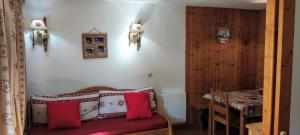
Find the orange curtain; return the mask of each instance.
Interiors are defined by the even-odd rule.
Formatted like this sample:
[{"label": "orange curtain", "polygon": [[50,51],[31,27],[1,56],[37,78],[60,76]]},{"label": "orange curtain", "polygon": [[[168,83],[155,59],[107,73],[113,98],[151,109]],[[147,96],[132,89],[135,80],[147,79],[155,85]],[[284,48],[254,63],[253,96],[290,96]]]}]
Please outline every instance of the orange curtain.
[{"label": "orange curtain", "polygon": [[23,135],[25,125],[26,105],[26,83],[25,60],[24,38],[23,35],[22,0],[0,0],[0,135]]}]

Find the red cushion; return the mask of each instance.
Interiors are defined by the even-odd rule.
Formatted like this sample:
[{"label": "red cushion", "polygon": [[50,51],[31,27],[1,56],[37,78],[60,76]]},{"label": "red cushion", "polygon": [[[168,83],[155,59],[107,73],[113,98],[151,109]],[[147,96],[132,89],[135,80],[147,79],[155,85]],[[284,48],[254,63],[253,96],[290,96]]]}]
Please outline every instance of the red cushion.
[{"label": "red cushion", "polygon": [[54,130],[48,130],[46,125],[42,124],[34,124],[32,128],[30,129],[29,134],[30,135],[116,135],[127,134],[131,133],[138,132],[163,128],[167,128],[168,127],[168,123],[166,119],[162,116],[158,114],[154,114],[152,118],[150,119],[143,119],[127,121],[125,117],[114,118],[97,120],[92,120],[84,122],[82,122],[82,126],[83,127],[74,129]]},{"label": "red cushion", "polygon": [[52,130],[56,129],[73,128],[77,128],[81,126],[80,115],[79,109],[80,107],[79,102],[47,102],[48,121],[48,129]]},{"label": "red cushion", "polygon": [[127,120],[130,120],[142,118],[150,118],[152,117],[152,113],[150,105],[150,102],[149,93],[141,92],[143,93],[125,93],[124,96],[127,108]]}]

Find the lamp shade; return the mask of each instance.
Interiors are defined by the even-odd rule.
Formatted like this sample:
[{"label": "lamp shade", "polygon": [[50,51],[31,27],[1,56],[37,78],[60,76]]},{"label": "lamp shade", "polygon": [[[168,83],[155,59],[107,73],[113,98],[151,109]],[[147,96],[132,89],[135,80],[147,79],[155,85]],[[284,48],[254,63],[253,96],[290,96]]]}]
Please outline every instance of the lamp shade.
[{"label": "lamp shade", "polygon": [[38,30],[47,30],[47,28],[44,22],[42,21],[44,20],[32,20],[30,27],[31,29]]},{"label": "lamp shade", "polygon": [[130,32],[143,32],[142,25],[140,24],[132,24]]}]

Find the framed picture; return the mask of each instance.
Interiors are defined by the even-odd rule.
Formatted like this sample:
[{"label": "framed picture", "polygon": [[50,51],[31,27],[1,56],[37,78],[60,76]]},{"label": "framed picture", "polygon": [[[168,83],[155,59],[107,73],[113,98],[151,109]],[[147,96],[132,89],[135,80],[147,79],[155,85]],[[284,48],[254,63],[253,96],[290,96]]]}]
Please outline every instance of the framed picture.
[{"label": "framed picture", "polygon": [[82,34],[82,41],[83,57],[84,59],[93,58],[106,58],[108,57],[107,40],[107,34],[105,33],[100,33],[96,34],[90,33],[86,33]]}]

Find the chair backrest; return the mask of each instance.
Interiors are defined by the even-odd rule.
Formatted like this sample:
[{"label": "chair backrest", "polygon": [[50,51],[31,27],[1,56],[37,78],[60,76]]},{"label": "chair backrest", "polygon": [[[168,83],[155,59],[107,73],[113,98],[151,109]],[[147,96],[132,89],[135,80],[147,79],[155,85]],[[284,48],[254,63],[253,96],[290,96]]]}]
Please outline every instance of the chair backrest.
[{"label": "chair backrest", "polygon": [[229,108],[228,97],[228,93],[223,91],[217,90],[214,91],[212,88],[211,92],[212,100],[211,104],[212,114],[213,118],[216,114],[221,115],[225,116],[221,118],[225,118],[222,120],[228,122],[229,120]]}]

